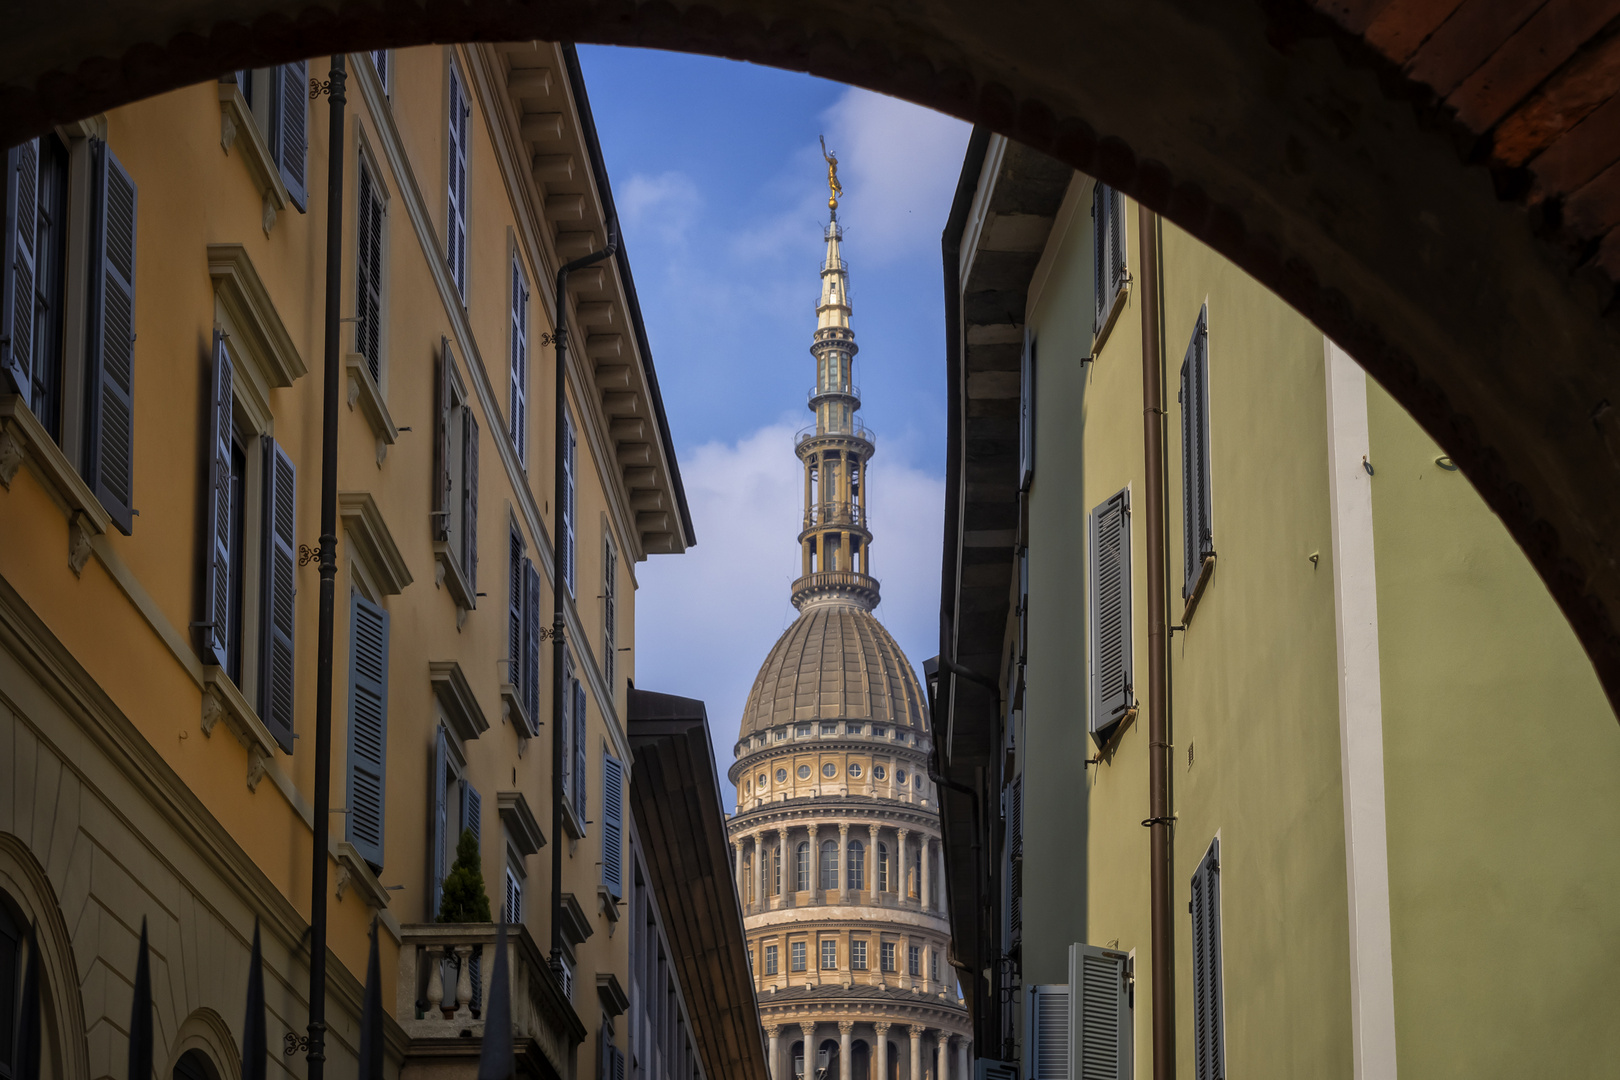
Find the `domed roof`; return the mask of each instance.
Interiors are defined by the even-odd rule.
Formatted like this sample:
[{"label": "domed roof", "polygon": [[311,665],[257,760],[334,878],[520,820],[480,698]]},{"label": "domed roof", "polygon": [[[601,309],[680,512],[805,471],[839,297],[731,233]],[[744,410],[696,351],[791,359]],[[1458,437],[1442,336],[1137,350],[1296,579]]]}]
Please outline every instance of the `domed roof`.
[{"label": "domed roof", "polygon": [[922,688],[911,665],[891,635],[871,612],[853,603],[819,603],[808,606],[780,638],[764,662],[749,695],[740,727],[740,738],[746,738],[779,725],[816,720],[849,719],[864,720],[926,731],[926,708]]}]

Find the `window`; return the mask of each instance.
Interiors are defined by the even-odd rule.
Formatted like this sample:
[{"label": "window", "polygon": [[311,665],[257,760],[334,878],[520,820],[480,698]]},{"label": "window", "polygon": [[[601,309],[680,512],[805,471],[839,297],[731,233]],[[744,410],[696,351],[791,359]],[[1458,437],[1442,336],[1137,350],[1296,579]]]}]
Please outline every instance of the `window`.
[{"label": "window", "polygon": [[798,778],[802,780],[810,778],[811,773],[810,766],[806,765],[799,765],[797,772]]},{"label": "window", "polygon": [[873,776],[875,780],[882,781],[886,778],[886,768],[882,765],[876,765],[873,769]]},{"label": "window", "polygon": [[931,965],[930,969],[931,977],[935,982],[942,982],[941,958],[938,950],[931,951]]},{"label": "window", "polygon": [[[615,695],[616,661],[617,652],[616,621],[617,555],[611,535],[604,530],[603,556],[603,674],[611,696]],[[765,776],[761,773],[760,784],[765,783]]]},{"label": "window", "polygon": [[[429,797],[428,802],[432,810],[429,860],[427,921],[436,921],[440,913],[444,882],[450,871],[463,833],[470,830],[476,840],[481,841],[481,795],[464,776],[465,762],[442,722],[436,727]],[[517,871],[521,882],[521,867]]]},{"label": "window", "polygon": [[583,683],[576,678],[571,683],[573,704],[574,737],[573,742],[575,780],[573,794],[573,806],[578,827],[583,834],[587,818],[587,794],[586,773],[587,763],[586,740],[587,718],[587,696]]},{"label": "window", "polygon": [[308,107],[308,61],[300,61],[270,69],[267,82],[270,93],[268,139],[270,151],[294,204],[301,212],[307,204],[306,178]]},{"label": "window", "polygon": [[805,972],[807,965],[807,943],[803,941],[795,941],[790,944],[790,963],[792,972]]},{"label": "window", "polygon": [[602,883],[611,897],[616,900],[624,896],[623,824],[624,802],[624,770],[622,762],[611,755],[603,753],[603,774]]},{"label": "window", "polygon": [[848,773],[853,778],[859,778],[862,774],[862,766],[858,763],[851,762],[848,768]]},{"label": "window", "polygon": [[764,947],[764,974],[769,975],[778,974],[778,946],[773,944]]},{"label": "window", "polygon": [[369,53],[374,68],[385,95],[389,93],[389,81],[390,67],[388,50],[375,50]]},{"label": "window", "polygon": [[88,349],[85,366],[86,451],[81,473],[120,530],[128,536],[133,524],[133,408],[135,280],[137,197],[135,186],[104,142],[92,140],[91,259],[89,269]]},{"label": "window", "polygon": [[[1134,1027],[1130,989],[1130,957],[1124,952],[1077,943],[1069,948],[1069,986],[1078,996],[1072,1010],[1083,1061],[1081,1080],[1090,1080],[1092,1076],[1113,1080],[1134,1075],[1132,1057]],[[1196,1059],[1198,1047],[1195,1039],[1194,1053]],[[1070,1014],[1065,1010],[1066,1025]]]},{"label": "window", "polygon": [[823,776],[830,779],[836,776],[838,769],[836,763],[828,762],[823,765],[822,770]]},{"label": "window", "polygon": [[821,842],[820,863],[820,889],[829,890],[838,888],[838,870],[839,854],[837,841],[829,839]]},{"label": "window", "polygon": [[1220,891],[1219,837],[1211,842],[1192,879],[1190,896],[1194,1049],[1194,1075],[1197,1080],[1220,1080],[1225,1077]]},{"label": "window", "polygon": [[846,874],[848,889],[857,891],[865,888],[865,846],[860,840],[851,840],[848,845],[848,865]]},{"label": "window", "polygon": [[366,157],[362,153],[359,160],[355,316],[355,350],[364,356],[373,381],[380,393],[382,382],[383,287],[384,268],[384,203]]},{"label": "window", "polygon": [[839,732],[837,723],[822,723],[820,726],[820,734],[824,736],[835,735]]},{"label": "window", "polygon": [[467,145],[469,108],[458,68],[452,61],[449,74],[447,184],[447,231],[448,239],[447,262],[452,278],[463,301],[467,298]]},{"label": "window", "polygon": [[896,769],[896,782],[900,784],[905,784],[907,781],[907,775],[905,769]]},{"label": "window", "polygon": [[796,726],[796,735],[799,737],[809,737],[811,734],[811,724],[800,724]]},{"label": "window", "polygon": [[846,726],[846,734],[858,735],[862,733],[863,725],[858,723],[848,723]]},{"label": "window", "polygon": [[1129,516],[1129,488],[1124,488],[1092,510],[1088,520],[1088,583],[1090,627],[1091,707],[1090,732],[1099,747],[1105,744],[1134,705],[1131,626],[1131,562]]},{"label": "window", "polygon": [[1019,490],[1028,491],[1032,483],[1035,464],[1035,400],[1036,352],[1035,341],[1031,330],[1026,324],[1021,358],[1020,399],[1020,449]]},{"label": "window", "polygon": [[880,967],[882,972],[892,973],[896,970],[895,961],[895,942],[881,942],[880,947]]},{"label": "window", "polygon": [[377,872],[382,869],[384,858],[385,784],[386,770],[389,613],[356,592],[351,593],[349,674],[349,718],[347,839]]},{"label": "window", "polygon": [[509,924],[520,924],[523,920],[523,881],[513,867],[507,866],[505,873],[505,895],[501,918]]},{"label": "window", "polygon": [[887,845],[882,842],[878,842],[876,852],[876,864],[877,886],[878,891],[883,892],[890,891],[890,866]]},{"label": "window", "polygon": [[832,938],[822,938],[820,944],[820,954],[821,960],[820,965],[822,970],[837,970],[837,940]]},{"label": "window", "polygon": [[576,512],[577,446],[575,432],[570,415],[564,410],[564,489],[562,500],[561,545],[562,577],[571,596],[575,593],[576,571]]},{"label": "window", "polygon": [[509,430],[520,463],[526,464],[527,436],[527,402],[528,348],[527,318],[529,290],[520,259],[514,254],[511,265],[510,301]]},{"label": "window", "polygon": [[1095,320],[1094,339],[1100,340],[1107,332],[1117,311],[1116,301],[1120,291],[1127,282],[1125,200],[1122,194],[1099,182],[1094,189],[1092,210],[1093,228],[1095,302]]},{"label": "window", "polygon": [[772,849],[772,861],[769,880],[768,891],[769,895],[780,895],[781,887],[781,874],[782,848],[779,844]]},{"label": "window", "polygon": [[867,942],[863,939],[852,939],[850,957],[852,970],[867,970]]},{"label": "window", "polygon": [[808,842],[801,842],[798,846],[796,853],[796,891],[810,891],[810,846]]},{"label": "window", "polygon": [[916,977],[921,974],[920,969],[920,947],[914,945],[908,947],[908,969],[911,976]]},{"label": "window", "polygon": [[0,269],[0,360],[13,386],[52,438],[62,443],[63,341],[66,280],[69,153],[62,141],[53,135],[29,141],[7,152],[5,183],[3,265]]},{"label": "window", "polygon": [[752,854],[744,855],[743,864],[744,885],[743,890],[745,903],[751,905],[756,903],[754,875],[754,858]]},{"label": "window", "polygon": [[872,732],[873,737],[878,738],[886,738],[888,733],[886,727],[878,725],[874,725]]},{"label": "window", "polygon": [[748,965],[750,970],[750,974],[754,974],[754,948],[750,945],[747,950],[748,954]]},{"label": "window", "polygon": [[434,553],[444,569],[444,584],[462,612],[476,608],[479,463],[479,428],[448,339],[441,339],[441,350],[435,366],[434,499],[432,510]]},{"label": "window", "polygon": [[786,769],[780,768],[776,770],[775,778],[778,783],[782,783],[786,781],[787,777]]},{"label": "window", "polygon": [[1208,304],[1202,307],[1182,366],[1179,399],[1181,408],[1184,556],[1184,596],[1189,612],[1196,603],[1204,586],[1209,565],[1215,554],[1212,539],[1211,465],[1209,439]]},{"label": "window", "polygon": [[508,608],[508,678],[523,714],[522,723],[525,736],[534,737],[539,730],[539,661],[540,649],[539,574],[532,561],[526,557],[526,544],[514,525],[509,534]]}]

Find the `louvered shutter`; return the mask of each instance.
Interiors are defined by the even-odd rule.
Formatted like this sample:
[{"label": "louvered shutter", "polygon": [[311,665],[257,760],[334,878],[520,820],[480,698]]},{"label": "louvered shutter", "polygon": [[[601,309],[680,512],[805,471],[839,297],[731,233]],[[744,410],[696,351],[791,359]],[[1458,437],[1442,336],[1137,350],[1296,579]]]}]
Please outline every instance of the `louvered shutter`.
[{"label": "louvered shutter", "polygon": [[294,205],[302,212],[307,203],[306,181],[308,66],[307,60],[279,66],[272,71],[273,88],[270,149]]},{"label": "louvered shutter", "polygon": [[384,842],[389,626],[388,612],[354,592],[351,603],[348,831],[349,841],[377,872],[383,866]]},{"label": "louvered shutter", "polygon": [[448,139],[447,229],[448,235],[447,263],[459,294],[465,299],[467,287],[466,224],[466,119],[468,111],[458,70],[452,65],[450,71],[448,110]]},{"label": "louvered shutter", "polygon": [[449,871],[448,802],[447,778],[448,760],[448,735],[441,723],[436,730],[429,795],[430,819],[430,855],[428,867],[428,893],[430,900],[426,916],[428,922],[436,921],[441,909],[444,883]]},{"label": "louvered shutter", "polygon": [[36,290],[36,253],[38,210],[39,139],[33,139],[7,151],[4,196],[3,264],[0,268],[0,362],[17,392],[33,410],[40,406],[32,400],[34,349],[33,337]]},{"label": "louvered shutter", "polygon": [[1022,888],[1022,776],[1021,771],[1014,779],[1009,791],[1008,805],[1008,848],[1009,860],[1008,875],[1009,945],[1021,942]]},{"label": "louvered shutter", "polygon": [[103,141],[92,141],[92,223],[90,284],[90,361],[87,366],[88,446],[86,479],[117,527],[127,535],[131,532],[133,516],[133,387],[137,192],[134,184]]},{"label": "louvered shutter", "polygon": [[265,488],[261,549],[264,553],[263,587],[260,608],[261,665],[259,673],[260,715],[284,752],[292,753],[294,715],[296,519],[296,470],[290,458],[270,437],[265,437],[263,471]]},{"label": "louvered shutter", "polygon": [[572,747],[574,734],[573,709],[574,666],[571,651],[565,644],[564,651],[564,677],[561,706],[563,715],[555,718],[555,738],[560,738],[562,742],[559,758],[562,775],[563,796],[565,805],[573,807],[574,775],[572,764]]},{"label": "louvered shutter", "polygon": [[380,84],[387,95],[389,88],[389,52],[385,49],[370,52],[370,56]]},{"label": "louvered shutter", "polygon": [[1030,329],[1026,324],[1021,360],[1020,397],[1020,464],[1019,483],[1021,491],[1028,491],[1032,482],[1035,466],[1035,340]]},{"label": "louvered shutter", "polygon": [[586,739],[586,693],[581,681],[576,680],[573,685],[574,709],[574,735],[575,781],[573,795],[576,815],[582,831],[585,825],[587,809],[586,786],[586,766],[587,762]]},{"label": "louvered shutter", "polygon": [[461,557],[463,570],[467,580],[471,606],[476,607],[477,570],[477,528],[479,473],[479,427],[471,409],[467,407],[463,411]]},{"label": "louvered shutter", "polygon": [[1133,1068],[1133,1024],[1127,976],[1128,953],[1078,943],[1071,946],[1069,958],[1072,1015],[1070,1021],[1071,1044],[1075,1065],[1073,1080],[1130,1080]]},{"label": "louvered shutter", "polygon": [[1090,614],[1092,705],[1090,730],[1100,746],[1134,703],[1131,628],[1131,573],[1128,487],[1120,491],[1090,512],[1088,523],[1088,585]]},{"label": "louvered shutter", "polygon": [[576,478],[576,437],[571,419],[565,411],[564,418],[564,491],[562,513],[561,544],[562,561],[561,576],[570,594],[575,592]]},{"label": "louvered shutter", "polygon": [[528,352],[527,327],[527,304],[529,295],[520,264],[515,257],[512,264],[511,298],[510,417],[510,433],[520,461],[526,463],[527,434],[526,419],[527,362]]},{"label": "louvered shutter", "polygon": [[[524,671],[528,645],[526,636],[528,628],[525,613],[524,545],[520,534],[514,530],[509,534],[508,629],[508,681],[518,689],[527,709],[527,681]],[[529,717],[530,724],[534,723],[537,718]]]},{"label": "louvered shutter", "polygon": [[1126,239],[1125,200],[1122,194],[1116,190],[1109,188],[1110,230],[1110,266],[1109,285],[1111,293],[1117,295],[1117,291],[1124,283],[1126,275]]},{"label": "louvered shutter", "polygon": [[1063,984],[1029,985],[1027,1008],[1025,1015],[1026,1032],[1025,1049],[1025,1080],[1069,1080],[1069,1004],[1070,988]]},{"label": "louvered shutter", "polygon": [[1207,324],[1208,310],[1206,305],[1202,308],[1182,365],[1180,398],[1182,422],[1184,559],[1184,598],[1190,598],[1201,574],[1205,558],[1213,553],[1210,478]]},{"label": "louvered shutter", "polygon": [[1214,839],[1192,878],[1190,904],[1192,932],[1191,945],[1193,972],[1194,1080],[1225,1080],[1225,1059],[1221,940],[1219,838]]},{"label": "louvered shutter", "polygon": [[602,882],[611,897],[618,899],[623,897],[623,798],[624,768],[622,763],[611,755],[603,754],[603,818],[602,841],[603,849]]},{"label": "louvered shutter", "polygon": [[1108,307],[1107,284],[1107,225],[1109,218],[1107,212],[1107,187],[1099,182],[1094,185],[1091,215],[1093,220],[1094,292],[1094,334],[1102,331]]},{"label": "louvered shutter", "polygon": [[454,366],[452,351],[447,339],[441,337],[441,349],[435,364],[433,483],[432,514],[433,527],[432,534],[436,542],[449,539],[452,503],[452,478],[451,465],[455,449],[452,445],[453,372]]},{"label": "louvered shutter", "polygon": [[481,795],[471,783],[464,780],[461,785],[461,802],[460,809],[462,830],[471,830],[481,846],[482,831],[481,826]]},{"label": "louvered shutter", "polygon": [[617,563],[616,550],[610,535],[604,533],[603,625],[604,645],[603,671],[611,695],[615,693],[616,669],[616,591]]},{"label": "louvered shutter", "polygon": [[505,873],[505,897],[502,910],[502,920],[509,923],[518,923],[522,921],[521,885],[514,871],[509,866]]},{"label": "louvered shutter", "polygon": [[357,304],[356,349],[366,357],[369,371],[380,389],[382,262],[382,230],[383,208],[370,170],[362,159],[359,170],[358,189],[359,206],[356,300]]},{"label": "louvered shutter", "polygon": [[212,364],[206,451],[209,457],[208,474],[208,500],[206,518],[203,620],[200,628],[203,641],[203,659],[207,663],[224,667],[229,663],[230,627],[232,509],[233,369],[222,331],[215,329],[213,333]]},{"label": "louvered shutter", "polygon": [[538,732],[540,724],[540,575],[532,560],[525,560],[524,597],[524,629],[523,686],[524,704],[529,719],[530,733]]}]

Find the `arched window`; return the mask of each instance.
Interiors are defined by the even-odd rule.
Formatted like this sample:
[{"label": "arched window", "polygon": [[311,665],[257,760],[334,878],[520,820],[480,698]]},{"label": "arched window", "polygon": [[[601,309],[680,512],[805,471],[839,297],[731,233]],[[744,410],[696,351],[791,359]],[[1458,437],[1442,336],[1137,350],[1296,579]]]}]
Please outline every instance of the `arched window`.
[{"label": "arched window", "polygon": [[194,1049],[186,1052],[177,1060],[173,1072],[173,1080],[217,1080],[217,1074],[212,1064],[202,1051]]},{"label": "arched window", "polygon": [[838,842],[830,839],[822,842],[821,847],[820,876],[820,888],[824,890],[838,889]]},{"label": "arched window", "polygon": [[781,879],[781,858],[782,854],[781,845],[779,844],[772,849],[772,860],[770,874],[770,879],[767,889],[768,895],[780,895]]},{"label": "arched window", "polygon": [[881,841],[877,845],[876,863],[877,891],[886,892],[890,891],[889,868],[889,859],[887,845]]},{"label": "arched window", "polygon": [[850,890],[861,890],[865,888],[865,846],[860,840],[849,841],[848,852],[847,884]]},{"label": "arched window", "polygon": [[799,844],[797,850],[796,885],[797,891],[807,891],[811,889],[810,874],[810,844],[806,841]]},{"label": "arched window", "polygon": [[753,855],[746,855],[743,860],[745,889],[745,902],[751,904],[755,902],[755,882],[753,869],[754,865]]}]

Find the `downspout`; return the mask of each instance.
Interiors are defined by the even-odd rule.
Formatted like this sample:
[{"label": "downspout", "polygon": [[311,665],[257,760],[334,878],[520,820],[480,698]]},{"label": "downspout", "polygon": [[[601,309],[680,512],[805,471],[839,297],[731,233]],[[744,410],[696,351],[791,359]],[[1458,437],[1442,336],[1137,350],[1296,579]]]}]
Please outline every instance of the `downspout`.
[{"label": "downspout", "polygon": [[1171,822],[1168,793],[1167,589],[1164,463],[1165,418],[1160,321],[1160,275],[1157,215],[1139,202],[1139,233],[1142,269],[1140,274],[1147,564],[1149,793],[1150,805],[1150,876],[1152,1052],[1154,1080],[1175,1080],[1175,1048],[1170,866]]},{"label": "downspout", "polygon": [[336,542],[338,404],[340,397],[340,328],[345,88],[346,77],[345,56],[334,54],[329,79],[329,153],[325,282],[324,357],[320,507],[318,639],[317,667],[309,1011],[307,1051],[307,1080],[324,1080],[324,1054],[330,804]]},{"label": "downspout", "polygon": [[561,981],[562,947],[562,818],[564,810],[563,777],[567,765],[562,756],[566,690],[564,674],[566,662],[563,549],[563,513],[565,496],[567,319],[566,283],[569,273],[612,257],[618,247],[617,220],[608,218],[606,247],[561,265],[556,275],[554,340],[556,347],[554,430],[554,462],[552,552],[554,610],[553,615],[552,770],[553,803],[552,830],[551,965]]}]

